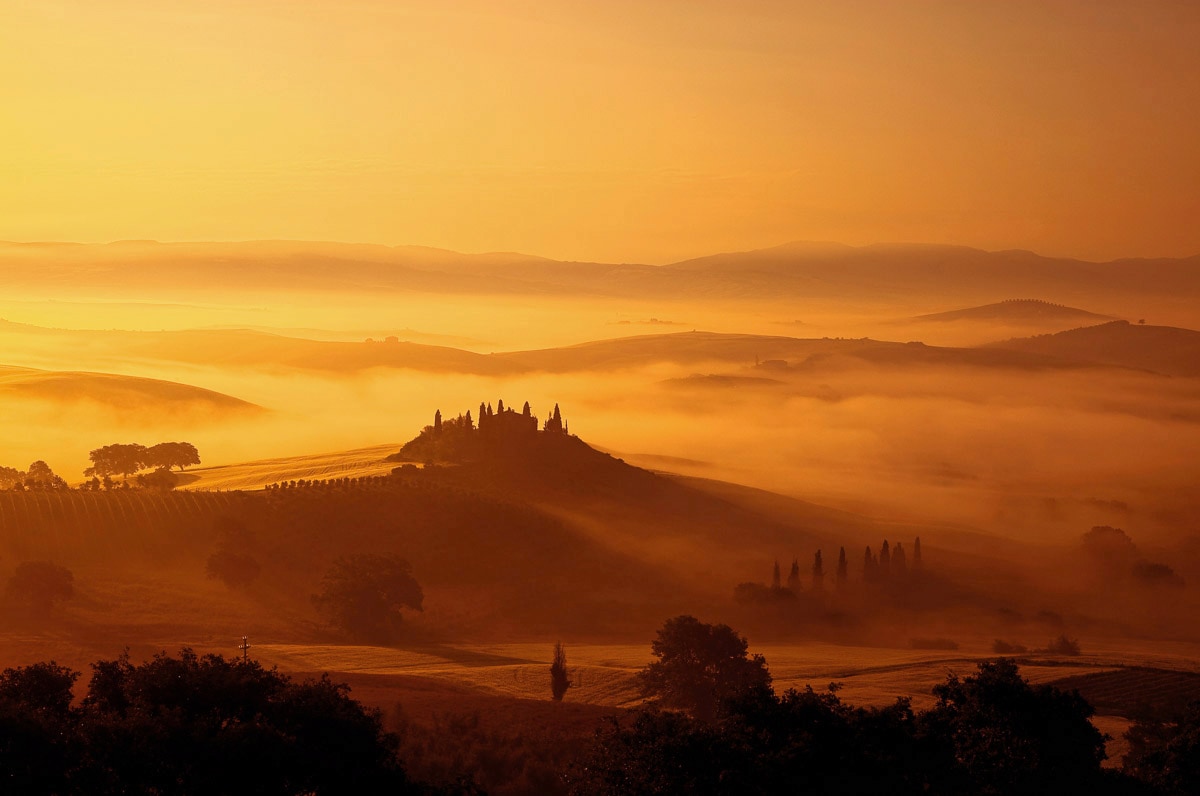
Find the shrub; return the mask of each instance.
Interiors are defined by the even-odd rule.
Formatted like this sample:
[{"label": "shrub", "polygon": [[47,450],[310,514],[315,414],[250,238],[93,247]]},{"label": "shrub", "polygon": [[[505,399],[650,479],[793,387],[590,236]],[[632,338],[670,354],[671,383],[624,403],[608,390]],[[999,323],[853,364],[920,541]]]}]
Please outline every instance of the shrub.
[{"label": "shrub", "polygon": [[43,614],[49,612],[53,606],[74,596],[74,582],[73,573],[67,568],[45,561],[30,561],[19,564],[7,585],[5,594],[9,601],[22,606],[34,614]]},{"label": "shrub", "polygon": [[318,609],[326,614],[332,624],[360,640],[372,643],[391,643],[399,637],[402,626],[402,609],[422,610],[423,594],[421,587],[413,577],[411,565],[405,560],[393,555],[359,554],[338,559],[324,577],[322,592],[312,598]]},{"label": "shrub", "polygon": [[257,560],[248,555],[232,552],[228,550],[220,550],[209,556],[206,566],[206,573],[209,578],[221,580],[225,585],[232,587],[241,587],[246,586],[256,580],[261,571],[261,566]]},{"label": "shrub", "polygon": [[1070,638],[1065,634],[1063,634],[1052,640],[1044,651],[1044,653],[1068,656],[1077,656],[1081,654],[1081,649],[1077,640]]}]

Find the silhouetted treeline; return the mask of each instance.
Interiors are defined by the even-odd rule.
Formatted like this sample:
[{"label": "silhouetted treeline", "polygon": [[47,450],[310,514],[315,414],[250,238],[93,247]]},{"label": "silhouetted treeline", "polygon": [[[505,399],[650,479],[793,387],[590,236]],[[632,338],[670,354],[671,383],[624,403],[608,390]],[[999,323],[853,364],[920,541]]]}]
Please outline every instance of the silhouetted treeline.
[{"label": "silhouetted treeline", "polygon": [[396,755],[397,739],[383,730],[380,715],[350,698],[346,687],[324,678],[299,682],[252,661],[228,661],[219,656],[198,656],[185,649],[178,658],[162,654],[140,665],[126,657],[96,662],[84,698],[75,704],[72,689],[80,674],[50,661],[0,672],[0,778],[7,793],[103,796],[107,794],[299,794],[422,793],[409,783]]},{"label": "silhouetted treeline", "polygon": [[[433,463],[439,461],[461,462],[478,458],[486,451],[507,446],[518,446],[537,437],[539,433],[538,419],[526,401],[520,411],[505,406],[503,400],[499,400],[495,408],[489,403],[479,403],[477,422],[470,410],[453,418],[444,419],[439,409],[435,412],[433,424],[425,427],[418,436],[404,445],[399,453],[392,456],[389,460]],[[556,404],[541,426],[541,434],[549,436],[569,436],[569,425],[562,416],[560,406]]]},{"label": "silhouetted treeline", "polygon": [[[598,736],[591,753],[568,774],[573,793],[590,796],[662,793],[721,794],[825,793],[842,794],[1093,794],[1184,793],[1195,781],[1195,742],[1200,736],[1200,707],[1175,723],[1138,726],[1134,752],[1125,772],[1102,769],[1106,738],[1089,721],[1095,710],[1077,693],[1028,683],[1010,658],[981,662],[972,676],[951,675],[932,690],[938,702],[926,711],[914,711],[907,697],[885,707],[853,707],[839,700],[837,683],[822,692],[809,688],[774,694],[762,656],[750,656],[742,638],[725,626],[704,625],[689,617],[678,617],[665,624],[653,649],[660,660],[646,668],[647,675],[657,672],[650,694],[699,695],[661,704],[685,709],[667,712],[652,706],[624,720],[614,718]],[[715,688],[725,694],[716,710],[703,695]],[[657,683],[667,672],[677,682]]]},{"label": "silhouetted treeline", "polygon": [[0,466],[0,489],[18,491],[54,491],[70,489],[64,478],[58,475],[42,460],[37,460],[29,465],[25,472],[12,467]]},{"label": "silhouetted treeline", "polygon": [[[123,487],[129,487],[128,477],[146,468],[154,468],[153,472],[138,476],[136,483],[141,487],[160,489],[173,489],[180,481],[171,468],[183,469],[190,465],[200,464],[199,454],[192,444],[184,442],[166,442],[147,447],[139,444],[112,444],[91,451],[89,457],[93,463],[83,473],[91,479],[80,485],[79,490],[110,490],[117,487],[111,476],[124,475]],[[39,460],[32,463],[26,471],[0,465],[0,490],[56,491],[70,489],[65,479],[55,473],[44,461]]]},{"label": "silhouetted treeline", "polygon": [[[757,603],[788,602],[806,591],[810,594],[820,595],[827,591],[825,580],[826,571],[822,549],[817,549],[813,555],[809,588],[805,590],[800,571],[800,560],[793,558],[785,586],[781,582],[780,562],[775,562],[770,586],[760,583],[746,582],[736,585],[733,596],[739,603]],[[925,573],[920,536],[913,541],[911,565],[901,542],[891,549],[888,541],[884,540],[877,557],[868,546],[865,550],[857,584],[866,587],[881,585],[902,586]],[[840,547],[833,586],[838,593],[844,592],[850,585],[849,564],[845,547]]]}]

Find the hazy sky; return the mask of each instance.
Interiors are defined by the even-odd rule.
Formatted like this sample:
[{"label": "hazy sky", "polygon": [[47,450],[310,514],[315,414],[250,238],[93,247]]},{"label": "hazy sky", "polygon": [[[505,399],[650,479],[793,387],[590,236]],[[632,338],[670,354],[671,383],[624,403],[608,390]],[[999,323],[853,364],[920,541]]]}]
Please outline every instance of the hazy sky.
[{"label": "hazy sky", "polygon": [[1200,253],[1200,2],[1072,2],[848,2],[665,0],[370,2],[363,0],[0,0],[0,240],[54,240],[295,238],[432,245],[466,251],[517,250],[561,258],[662,262],[714,251],[760,247],[796,239],[947,242],[1095,258]]}]

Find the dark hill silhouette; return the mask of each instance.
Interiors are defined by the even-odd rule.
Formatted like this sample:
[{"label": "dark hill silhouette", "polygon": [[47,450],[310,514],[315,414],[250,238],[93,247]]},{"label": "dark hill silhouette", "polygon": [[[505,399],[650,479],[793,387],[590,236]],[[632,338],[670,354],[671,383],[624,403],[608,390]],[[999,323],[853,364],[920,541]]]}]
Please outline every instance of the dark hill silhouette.
[{"label": "dark hill silhouette", "polygon": [[1013,324],[1068,323],[1081,323],[1114,320],[1112,317],[1036,299],[1010,299],[1001,302],[975,307],[917,316],[909,320],[916,322],[989,321]]},{"label": "dark hill silhouette", "polygon": [[1200,376],[1200,332],[1173,327],[1132,324],[1126,321],[1115,321],[1109,323],[1075,329],[1054,334],[1010,340],[991,344],[988,348],[1052,356],[1071,360],[1147,370],[1166,375],[1195,377]]}]

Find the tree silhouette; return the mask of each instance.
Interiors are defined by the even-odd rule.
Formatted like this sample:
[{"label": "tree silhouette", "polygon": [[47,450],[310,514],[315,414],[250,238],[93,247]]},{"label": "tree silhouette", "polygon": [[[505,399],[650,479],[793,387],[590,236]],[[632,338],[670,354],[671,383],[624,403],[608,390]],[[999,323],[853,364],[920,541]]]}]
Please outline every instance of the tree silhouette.
[{"label": "tree silhouette", "polygon": [[814,591],[820,591],[823,587],[823,580],[824,576],[822,554],[821,550],[817,550],[814,556],[814,561],[812,567],[812,578],[813,580],[812,587]]},{"label": "tree silhouette", "polygon": [[168,470],[178,467],[181,471],[188,466],[197,465],[201,463],[198,451],[193,444],[185,442],[165,442],[153,445],[146,449],[142,462],[143,465]]},{"label": "tree silhouette", "polygon": [[68,772],[79,763],[81,749],[76,734],[78,722],[71,706],[73,685],[80,674],[52,662],[4,670],[0,675],[0,770],[3,774],[5,792],[25,794],[61,794],[81,792]]},{"label": "tree silhouette", "polygon": [[401,609],[422,610],[423,591],[411,573],[411,564],[396,555],[358,554],[338,559],[324,577],[322,592],[314,597],[315,605],[330,618],[331,623],[361,640],[379,643],[390,643],[398,637],[402,626]]},{"label": "tree silhouette", "polygon": [[884,540],[878,558],[878,574],[880,578],[885,580],[891,575],[891,558],[888,540]]},{"label": "tree silhouette", "polygon": [[778,560],[775,560],[774,565],[772,579],[772,589],[781,589],[781,572]]},{"label": "tree silhouette", "polygon": [[147,449],[139,444],[111,444],[91,451],[88,456],[94,464],[83,472],[87,476],[109,477],[120,474],[127,483],[128,476],[143,468],[147,460]]},{"label": "tree silhouette", "polygon": [[381,715],[348,697],[348,687],[324,677],[297,683],[277,671],[265,669],[255,661],[230,661],[216,655],[199,656],[184,648],[178,658],[160,654],[143,664],[133,665],[128,656],[95,663],[89,688],[80,708],[82,740],[87,751],[75,765],[90,782],[76,793],[294,794],[409,793],[396,757],[397,739],[383,731]]},{"label": "tree silhouette", "polygon": [[74,596],[74,577],[70,570],[60,565],[45,561],[27,561],[18,565],[7,584],[5,595],[10,604],[24,608],[31,615],[37,617],[45,616],[57,604]]},{"label": "tree silhouette", "polygon": [[787,580],[787,588],[797,594],[801,589],[800,571],[798,559],[794,558],[791,566]]},{"label": "tree silhouette", "polygon": [[691,616],[683,615],[666,621],[651,646],[653,655],[658,659],[637,674],[643,696],[657,698],[664,707],[686,710],[700,720],[708,721],[721,716],[730,704],[739,697],[758,690],[769,690],[771,678],[762,655],[749,655],[747,641],[727,625],[712,625],[703,623]]},{"label": "tree silhouette", "polygon": [[921,717],[922,732],[941,752],[945,791],[969,793],[1086,793],[1087,783],[1096,781],[1104,755],[1104,735],[1088,721],[1095,711],[1077,692],[1062,692],[1048,685],[1032,686],[1020,675],[1016,663],[1008,658],[980,663],[976,674],[961,680],[952,674],[945,683],[933,688],[938,703]]},{"label": "tree silhouette", "polygon": [[565,651],[561,642],[555,642],[553,661],[550,668],[552,696],[554,701],[561,701],[567,691],[573,684],[569,676]]},{"label": "tree silhouette", "polygon": [[869,546],[867,546],[864,553],[863,572],[863,580],[867,583],[875,583],[878,579],[878,564]]},{"label": "tree silhouette", "polygon": [[892,554],[892,570],[895,575],[903,579],[907,574],[907,569],[906,555],[901,543],[898,542]]},{"label": "tree silhouette", "polygon": [[11,467],[4,466],[0,466],[0,489],[4,489],[8,490],[23,486],[27,473]]},{"label": "tree silhouette", "polygon": [[919,536],[914,539],[913,552],[912,571],[919,572],[922,568],[922,558],[920,537]]},{"label": "tree silhouette", "polygon": [[848,564],[844,547],[840,547],[836,575],[836,585],[839,590],[845,588],[848,578]]},{"label": "tree silhouette", "polygon": [[64,489],[68,486],[63,478],[54,473],[46,462],[39,460],[31,463],[25,476],[25,485],[30,489],[49,490]]}]

